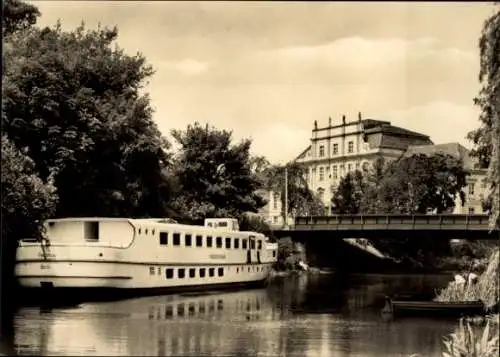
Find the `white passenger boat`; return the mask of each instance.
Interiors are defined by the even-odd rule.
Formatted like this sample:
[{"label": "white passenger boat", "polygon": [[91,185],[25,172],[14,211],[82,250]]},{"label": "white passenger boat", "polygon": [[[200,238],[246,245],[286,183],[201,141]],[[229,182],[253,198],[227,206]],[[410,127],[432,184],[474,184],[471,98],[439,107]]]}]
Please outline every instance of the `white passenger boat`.
[{"label": "white passenger boat", "polygon": [[50,219],[46,223],[45,240],[24,239],[19,242],[16,263],[16,276],[22,288],[48,288],[52,291],[79,288],[111,288],[116,291],[163,290],[200,290],[264,282],[268,277],[273,264],[277,259],[277,243],[271,243],[264,234],[240,231],[237,219],[226,218],[205,219],[204,226],[179,224],[171,219],[85,218]]}]

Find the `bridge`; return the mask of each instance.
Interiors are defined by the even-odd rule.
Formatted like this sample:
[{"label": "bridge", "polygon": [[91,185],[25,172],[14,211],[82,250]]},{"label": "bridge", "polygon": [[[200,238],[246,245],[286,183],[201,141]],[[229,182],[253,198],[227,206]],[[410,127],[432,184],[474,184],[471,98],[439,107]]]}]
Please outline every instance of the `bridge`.
[{"label": "bridge", "polygon": [[355,238],[422,237],[467,239],[478,240],[482,239],[495,240],[500,239],[500,232],[498,228],[491,230],[488,215],[439,214],[435,215],[356,215],[309,216],[295,217],[295,224],[287,229],[280,229],[272,231],[278,237],[291,236],[300,240],[307,240],[314,237],[322,236],[330,238]]}]

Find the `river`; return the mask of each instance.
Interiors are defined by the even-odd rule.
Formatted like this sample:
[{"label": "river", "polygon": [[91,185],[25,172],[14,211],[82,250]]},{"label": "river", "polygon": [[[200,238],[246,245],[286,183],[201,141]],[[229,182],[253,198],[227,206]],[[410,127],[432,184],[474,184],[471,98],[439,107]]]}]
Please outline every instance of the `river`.
[{"label": "river", "polygon": [[419,355],[428,357],[441,356],[443,336],[453,331],[458,321],[411,318],[395,319],[384,317],[380,312],[385,294],[431,292],[435,288],[443,287],[451,277],[443,275],[359,275],[341,276],[333,275],[279,277],[263,289],[169,295],[137,298],[111,302],[90,302],[68,307],[20,307],[2,327],[3,338],[1,347],[4,355],[98,355],[253,356],[287,356],[382,357]]}]

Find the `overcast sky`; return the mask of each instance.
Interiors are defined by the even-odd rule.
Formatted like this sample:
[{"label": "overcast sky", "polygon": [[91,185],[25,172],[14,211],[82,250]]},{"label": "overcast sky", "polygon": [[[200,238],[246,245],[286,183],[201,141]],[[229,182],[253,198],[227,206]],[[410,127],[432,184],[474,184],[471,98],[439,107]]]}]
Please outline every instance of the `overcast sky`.
[{"label": "overcast sky", "polygon": [[283,162],[294,158],[308,145],[314,120],[321,126],[327,125],[329,115],[338,124],[343,113],[350,119],[355,119],[359,110],[364,117],[391,121],[395,125],[426,133],[435,143],[458,142],[470,148],[465,134],[478,125],[478,111],[472,101],[479,89],[478,77],[479,61],[477,42],[484,20],[494,11],[491,3],[459,2],[427,3],[299,2],[233,2],[61,1],[33,1],[42,13],[39,25],[53,25],[59,19],[66,30],[74,28],[84,21],[88,27],[94,27],[99,23],[110,26],[117,25],[119,30],[119,45],[129,53],[142,52],[157,71],[148,87],[156,113],[155,120],[166,137],[172,128],[181,129],[195,121],[233,130],[235,139],[253,138],[253,153],[264,155],[274,162]]}]

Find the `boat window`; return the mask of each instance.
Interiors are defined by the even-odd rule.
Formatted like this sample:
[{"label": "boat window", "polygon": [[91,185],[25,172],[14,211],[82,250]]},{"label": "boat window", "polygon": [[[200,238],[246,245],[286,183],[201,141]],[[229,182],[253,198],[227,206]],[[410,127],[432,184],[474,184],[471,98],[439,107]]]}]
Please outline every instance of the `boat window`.
[{"label": "boat window", "polygon": [[170,268],[166,269],[166,278],[168,279],[172,279],[174,275],[174,269]]},{"label": "boat window", "polygon": [[160,232],[159,237],[160,241],[160,245],[167,245],[168,243],[168,233],[166,232]]},{"label": "boat window", "polygon": [[228,226],[227,222],[219,222],[218,225],[218,227],[227,227]]},{"label": "boat window", "polygon": [[242,239],[242,249],[247,249],[247,239]]},{"label": "boat window", "polygon": [[216,247],[218,248],[222,248],[222,237],[216,237]]},{"label": "boat window", "polygon": [[185,246],[191,246],[192,244],[192,235],[190,234],[186,234],[185,237]]},{"label": "boat window", "polygon": [[234,249],[238,249],[239,247],[239,240],[240,239],[236,238],[234,240]]},{"label": "boat window", "polygon": [[259,240],[258,241],[257,249],[260,250],[262,249],[262,242],[263,241]]},{"label": "boat window", "polygon": [[212,277],[215,275],[215,269],[213,268],[209,268],[209,276]]},{"label": "boat window", "polygon": [[225,247],[226,249],[230,249],[231,247],[231,238],[227,237],[226,239],[225,237]]},{"label": "boat window", "polygon": [[155,233],[155,229],[152,229],[152,235],[156,234]]},{"label": "boat window", "polygon": [[178,268],[178,278],[185,278],[185,270],[184,268],[180,268],[179,270]]},{"label": "boat window", "polygon": [[158,267],[157,270],[157,275],[161,275],[161,267]]},{"label": "boat window", "polygon": [[238,266],[236,272],[239,273],[239,268]]},{"label": "boat window", "polygon": [[223,276],[224,274],[224,268],[218,268],[218,276]]},{"label": "boat window", "polygon": [[208,227],[212,227],[212,223],[208,223]]},{"label": "boat window", "polygon": [[138,234],[141,234],[141,228],[138,229]]},{"label": "boat window", "polygon": [[196,245],[197,247],[201,247],[203,245],[202,240],[203,237],[201,235],[197,235],[196,238]]},{"label": "boat window", "polygon": [[206,274],[206,269],[204,268],[200,268],[199,274],[200,278],[204,278]]},{"label": "boat window", "polygon": [[148,228],[145,229],[145,233],[147,236],[148,232]]},{"label": "boat window", "polygon": [[85,239],[88,240],[99,240],[99,222],[84,222],[84,231]]},{"label": "boat window", "polygon": [[196,272],[195,268],[190,268],[189,271],[189,276],[190,278],[194,278],[195,276],[195,270]]},{"label": "boat window", "polygon": [[255,240],[250,240],[250,249],[254,250],[255,248]]},{"label": "boat window", "polygon": [[180,245],[180,233],[174,233],[173,236],[173,245],[178,245],[176,246]]},{"label": "boat window", "polygon": [[149,267],[149,271],[150,275],[154,275],[155,273],[155,268],[153,267]]},{"label": "boat window", "polygon": [[248,272],[252,271],[251,270],[250,266],[249,268],[248,266]]},{"label": "boat window", "polygon": [[212,247],[213,245],[213,237],[211,236],[207,236],[206,239],[207,243],[207,247]]}]

